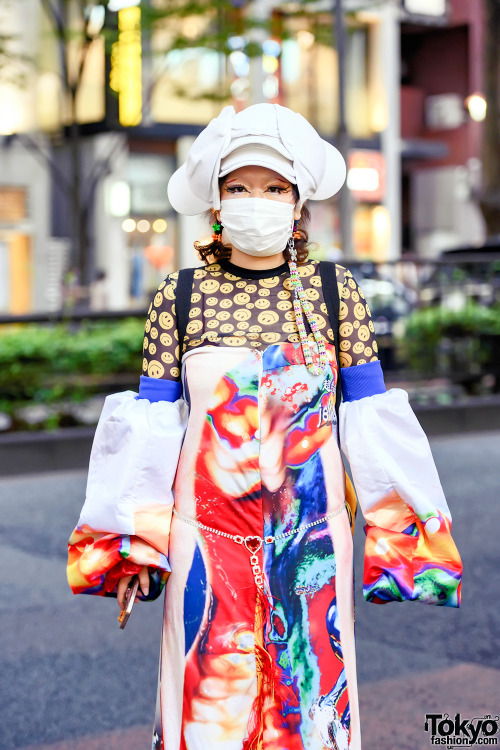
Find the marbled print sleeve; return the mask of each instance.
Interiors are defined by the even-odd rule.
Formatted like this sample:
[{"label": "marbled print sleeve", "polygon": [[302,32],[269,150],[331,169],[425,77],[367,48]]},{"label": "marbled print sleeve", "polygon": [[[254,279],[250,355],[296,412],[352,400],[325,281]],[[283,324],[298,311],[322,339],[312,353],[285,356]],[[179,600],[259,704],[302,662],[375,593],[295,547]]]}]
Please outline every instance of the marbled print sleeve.
[{"label": "marbled print sleeve", "polygon": [[339,274],[337,278],[340,299],[339,322],[339,355],[341,368],[348,367],[378,360],[378,348],[374,333],[374,325],[371,317],[371,313],[363,292],[350,271],[342,266],[338,266]]},{"label": "marbled print sleeve", "polygon": [[151,301],[147,315],[143,344],[143,356],[142,375],[155,378],[180,381],[180,362],[175,299],[178,271],[168,275],[166,279],[161,282]]}]

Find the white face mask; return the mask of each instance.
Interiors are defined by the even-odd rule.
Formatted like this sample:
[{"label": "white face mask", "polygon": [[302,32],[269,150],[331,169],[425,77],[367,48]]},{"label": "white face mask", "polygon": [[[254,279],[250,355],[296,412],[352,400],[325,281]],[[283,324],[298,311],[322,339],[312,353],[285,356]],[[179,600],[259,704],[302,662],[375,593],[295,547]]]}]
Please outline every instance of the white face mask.
[{"label": "white face mask", "polygon": [[253,256],[269,256],[284,251],[293,231],[295,205],[264,198],[238,198],[238,199],[221,200],[220,219],[224,233],[231,244],[240,251]]}]

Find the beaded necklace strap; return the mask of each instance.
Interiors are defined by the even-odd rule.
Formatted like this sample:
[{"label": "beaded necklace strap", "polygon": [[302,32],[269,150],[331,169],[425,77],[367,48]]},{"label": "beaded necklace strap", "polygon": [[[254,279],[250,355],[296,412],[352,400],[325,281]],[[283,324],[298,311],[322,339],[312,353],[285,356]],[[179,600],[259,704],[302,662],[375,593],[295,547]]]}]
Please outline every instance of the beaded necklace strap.
[{"label": "beaded necklace strap", "polygon": [[[308,300],[299,275],[296,263],[297,257],[297,253],[293,235],[288,242],[288,247],[290,254],[290,259],[289,263],[291,284],[294,291],[295,297],[293,301],[293,306],[301,344],[307,369],[314,375],[321,375],[328,363],[328,359],[325,344],[325,340],[319,329],[313,312],[313,308],[309,300]],[[302,312],[304,312],[309,323],[318,349],[319,357],[319,364],[314,362],[310,344],[306,332]]]}]

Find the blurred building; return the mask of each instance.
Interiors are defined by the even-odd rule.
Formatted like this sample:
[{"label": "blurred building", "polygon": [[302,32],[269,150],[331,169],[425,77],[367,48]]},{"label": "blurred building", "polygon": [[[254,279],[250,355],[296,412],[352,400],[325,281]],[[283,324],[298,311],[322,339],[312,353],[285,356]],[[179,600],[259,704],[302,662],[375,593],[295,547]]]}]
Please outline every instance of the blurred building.
[{"label": "blurred building", "polygon": [[[277,102],[304,114],[325,138],[334,142],[339,120],[338,55],[332,45],[330,3],[314,3],[317,12],[314,30],[308,20],[289,12],[294,4],[257,0],[253,12],[271,20],[270,33],[252,31],[248,39],[239,7],[221,19],[205,14],[166,18],[151,28],[148,14],[130,0],[109,0],[107,7],[95,5],[85,18],[88,46],[75,104],[80,130],[78,195],[84,210],[86,260],[84,284],[105,276],[109,308],[142,307],[148,294],[170,270],[197,263],[192,241],[212,234],[205,217],[178,217],[168,203],[166,185],[197,134],[228,103],[238,110],[257,101]],[[345,249],[354,257],[387,260],[409,251],[428,257],[453,244],[482,238],[484,231],[474,197],[474,186],[478,186],[480,124],[472,120],[465,107],[466,97],[481,90],[482,0],[388,0],[384,3],[344,1],[346,15],[346,118],[350,139],[349,176],[353,247]],[[61,303],[61,278],[72,265],[77,232],[70,204],[74,164],[68,96],[60,84],[61,55],[51,25],[38,0],[22,0],[10,6],[8,22],[19,38],[20,49],[36,51],[37,66],[25,91],[0,82],[0,230],[0,312],[57,309]],[[338,200],[313,203],[311,233],[323,257],[337,257],[341,234]],[[184,46],[179,40],[194,42],[217,23],[230,30],[227,56],[205,46]],[[69,65],[78,68],[82,53],[75,42],[68,55]],[[258,57],[247,56],[248,42],[263,49]],[[166,0],[149,0],[155,11],[167,7]],[[30,26],[22,22],[29,12]]]}]

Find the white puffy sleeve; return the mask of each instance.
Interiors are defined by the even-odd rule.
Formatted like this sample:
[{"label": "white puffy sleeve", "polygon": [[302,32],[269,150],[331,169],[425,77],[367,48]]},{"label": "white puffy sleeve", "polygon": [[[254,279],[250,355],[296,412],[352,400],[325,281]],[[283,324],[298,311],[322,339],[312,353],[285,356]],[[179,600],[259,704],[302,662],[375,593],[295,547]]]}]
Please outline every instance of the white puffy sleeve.
[{"label": "white puffy sleeve", "polygon": [[341,369],[343,400],[339,409],[339,428],[341,447],[350,465],[359,504],[366,522],[365,557],[363,579],[364,599],[376,603],[411,600],[446,606],[460,606],[462,569],[461,559],[451,535],[451,516],[427,438],[408,401],[408,394],[400,388],[386,390],[380,360]]},{"label": "white puffy sleeve", "polygon": [[115,595],[118,578],[138,572],[143,565],[150,566],[150,599],[158,596],[170,570],[167,557],[173,498],[172,489],[188,416],[188,406],[180,394],[181,384],[142,376],[139,394],[132,391],[120,392],[107,397],[97,426],[90,458],[86,495],[78,523],[69,540],[68,580],[74,593]]}]

